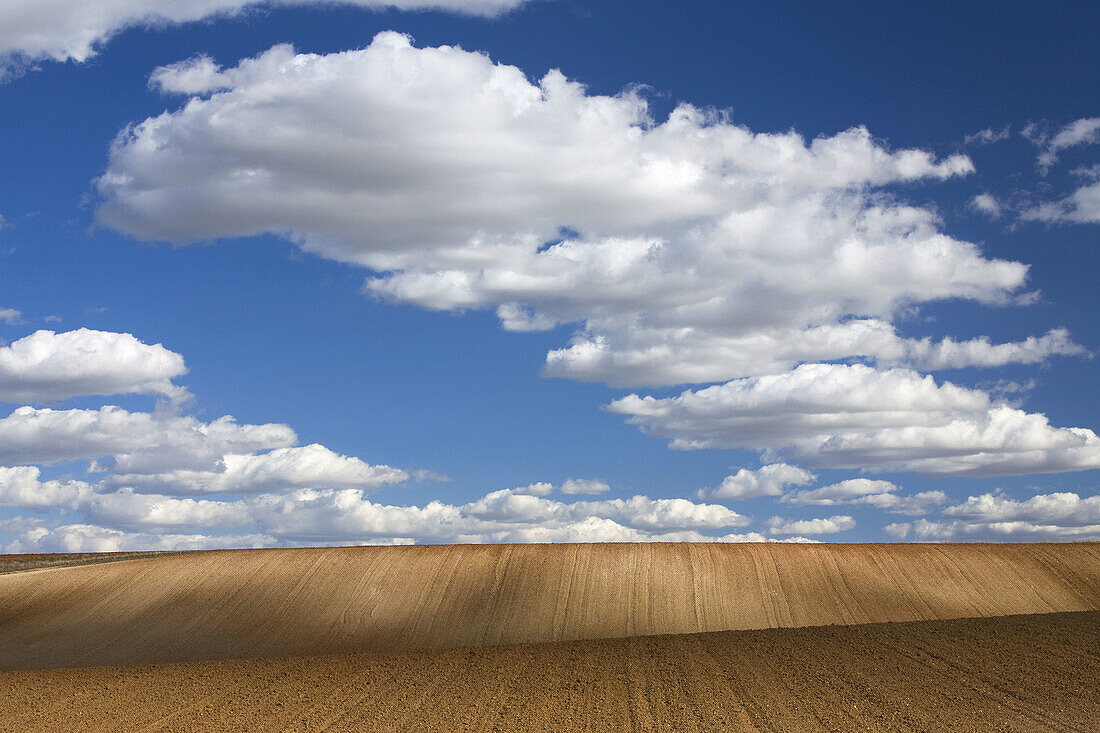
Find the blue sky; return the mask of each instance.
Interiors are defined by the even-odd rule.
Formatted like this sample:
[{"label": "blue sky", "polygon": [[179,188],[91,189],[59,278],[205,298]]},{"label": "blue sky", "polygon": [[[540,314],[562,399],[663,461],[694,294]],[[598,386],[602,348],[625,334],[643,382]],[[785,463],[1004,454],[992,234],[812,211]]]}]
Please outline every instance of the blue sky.
[{"label": "blue sky", "polygon": [[[1100,532],[1096,292],[1100,132],[1095,85],[1097,12],[1091,4],[952,4],[538,2],[378,9],[369,3],[114,2],[97,18],[64,1],[46,12],[31,2],[0,10],[0,151],[0,339],[0,493],[0,548],[18,551],[399,542],[667,539],[965,540],[1098,539]],[[235,438],[208,427],[225,414],[236,418]],[[146,23],[133,9],[159,7],[160,20]]]}]

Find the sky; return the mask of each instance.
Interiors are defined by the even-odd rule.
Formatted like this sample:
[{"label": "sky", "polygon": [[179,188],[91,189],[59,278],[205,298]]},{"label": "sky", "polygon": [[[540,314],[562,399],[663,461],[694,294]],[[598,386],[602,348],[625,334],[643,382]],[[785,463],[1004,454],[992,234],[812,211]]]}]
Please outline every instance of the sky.
[{"label": "sky", "polygon": [[1100,539],[1097,276],[1100,271],[1100,109],[1096,4],[796,2],[643,3],[578,0],[349,0],[345,2],[208,0],[12,0],[0,7],[0,552],[28,552],[410,543],[606,541],[1015,541]]}]

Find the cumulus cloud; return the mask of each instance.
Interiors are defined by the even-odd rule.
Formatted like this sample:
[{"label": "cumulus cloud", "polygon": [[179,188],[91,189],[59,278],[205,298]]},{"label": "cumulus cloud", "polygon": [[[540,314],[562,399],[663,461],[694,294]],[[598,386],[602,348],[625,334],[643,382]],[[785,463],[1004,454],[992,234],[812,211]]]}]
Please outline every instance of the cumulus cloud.
[{"label": "cumulus cloud", "polygon": [[992,219],[999,219],[1003,212],[1004,206],[997,198],[990,194],[983,193],[975,196],[971,199],[970,204],[971,208],[986,215]]},{"label": "cumulus cloud", "polygon": [[1055,201],[1041,203],[1021,211],[1020,215],[1022,220],[1039,221],[1053,223],[1100,223],[1100,166],[1074,171],[1080,176],[1085,178],[1087,182],[1062,199]]},{"label": "cumulus cloud", "polygon": [[611,487],[605,482],[600,480],[586,479],[571,479],[566,480],[561,487],[561,492],[565,494],[599,494],[608,491]]},{"label": "cumulus cloud", "polygon": [[900,487],[888,481],[857,478],[843,481],[816,489],[793,492],[784,496],[782,501],[793,504],[820,506],[851,505],[868,505],[891,513],[916,515],[925,514],[935,506],[947,503],[948,496],[942,491],[928,491],[906,496],[896,494]]},{"label": "cumulus cloud", "polygon": [[147,345],[128,333],[113,333],[83,328],[63,333],[41,330],[0,348],[0,401],[21,403],[60,401],[73,396],[126,394],[131,393],[160,395],[178,400],[186,396],[186,391],[171,381],[187,372],[183,357],[159,344]]},{"label": "cumulus cloud", "polygon": [[720,448],[749,448],[789,456],[808,466],[877,470],[906,470],[932,474],[989,475],[1070,471],[1100,467],[1100,437],[1086,428],[1053,428],[1045,417],[993,401],[987,393],[944,382],[904,369],[881,370],[862,365],[807,364],[785,374],[737,380],[668,398],[630,396],[614,401],[606,408],[657,436],[671,439],[671,447],[679,449]]},{"label": "cumulus cloud", "polygon": [[[19,310],[11,308],[0,307],[0,321],[8,325],[16,325],[22,322],[22,315]],[[0,217],[0,225],[2,225],[2,217]]]},{"label": "cumulus cloud", "polygon": [[91,3],[79,0],[5,0],[0,6],[0,72],[12,73],[29,64],[46,59],[83,62],[94,55],[107,40],[124,29],[134,27],[159,27],[217,17],[226,18],[248,11],[286,6],[335,5],[357,6],[371,9],[438,10],[481,16],[494,16],[523,4],[524,0],[99,0]]},{"label": "cumulus cloud", "polygon": [[1028,269],[1023,264],[985,258],[976,246],[944,235],[935,212],[907,205],[879,189],[893,184],[966,175],[973,167],[963,155],[940,160],[921,150],[889,150],[862,127],[808,141],[796,133],[755,133],[718,114],[681,104],[663,121],[655,120],[638,92],[596,96],[554,70],[534,84],[520,70],[455,47],[417,48],[397,33],[382,33],[366,49],[326,55],[298,54],[284,45],[227,69],[204,57],[154,71],[152,83],[163,90],[194,95],[183,107],[126,128],[112,146],[107,172],[97,181],[99,222],[140,239],[186,242],[269,232],[289,237],[306,250],[375,270],[364,289],[373,296],[432,309],[494,308],[505,329],[526,331],[581,324],[569,345],[548,353],[544,374],[621,386],[709,382],[777,372],[803,362],[853,358],[930,369],[1026,363],[1080,350],[1062,330],[1015,344],[900,338],[890,321],[901,308],[953,297],[1003,304],[1021,301]]},{"label": "cumulus cloud", "polygon": [[83,481],[71,480],[52,480],[44,482],[40,480],[40,469],[35,466],[17,466],[15,467],[0,467],[0,506],[35,508],[77,508],[90,497],[93,489],[91,485]]},{"label": "cumulus cloud", "polygon": [[238,423],[229,415],[205,424],[193,417],[162,413],[131,412],[115,406],[106,406],[97,410],[87,409],[55,410],[25,406],[16,409],[7,417],[0,420],[0,463],[49,463],[114,456],[118,470],[130,473],[152,473],[162,467],[166,470],[216,470],[226,454],[241,454],[291,446],[298,440],[293,430],[284,424],[251,425]]},{"label": "cumulus cloud", "polygon": [[1024,501],[1017,501],[1003,495],[990,493],[969,497],[965,503],[946,508],[942,514],[971,522],[990,524],[1008,522],[1024,522],[1047,525],[1051,524],[1080,526],[1100,524],[1100,495],[1084,498],[1071,491],[1036,495]]},{"label": "cumulus cloud", "polygon": [[563,523],[570,523],[593,517],[613,520],[623,525],[637,529],[653,531],[692,529],[714,529],[746,525],[750,520],[723,506],[714,504],[697,504],[686,499],[651,499],[645,496],[599,501],[581,501],[565,503],[534,496],[519,494],[509,490],[501,490],[489,494],[475,502],[462,506],[462,512],[468,516],[505,523],[526,523],[552,521]]},{"label": "cumulus cloud", "polygon": [[4,547],[4,552],[12,553],[61,552],[108,552],[146,550],[196,550],[230,548],[251,548],[268,547],[275,544],[272,538],[260,535],[219,535],[131,532],[87,524],[68,524],[54,527],[40,526],[24,530],[20,536]]},{"label": "cumulus cloud", "polygon": [[842,515],[825,518],[819,518],[804,520],[792,520],[779,517],[772,517],[767,523],[769,533],[775,535],[786,535],[803,534],[816,535],[837,533],[853,529],[857,524],[851,516]]},{"label": "cumulus cloud", "polygon": [[603,501],[561,502],[501,489],[466,505],[453,505],[433,500],[423,506],[394,506],[371,502],[360,490],[301,490],[280,494],[262,494],[229,502],[120,494],[94,497],[89,519],[103,525],[137,529],[152,527],[206,529],[247,527],[283,543],[339,542],[368,543],[400,541],[405,542],[668,541],[765,541],[760,533],[703,534],[716,530],[747,525],[750,520],[722,506],[693,503],[684,499],[652,499],[643,496]]},{"label": "cumulus cloud", "polygon": [[814,480],[814,475],[807,471],[796,466],[779,463],[762,466],[756,470],[742,468],[735,474],[726,476],[718,487],[705,489],[701,489],[698,493],[699,498],[736,500],[753,498],[763,496],[779,496],[788,485],[806,485]]},{"label": "cumulus cloud", "polygon": [[[228,454],[223,456],[216,471],[179,470],[146,474],[136,473],[117,473],[109,478],[110,483],[157,493],[169,492],[177,494],[243,493],[304,488],[373,488],[386,484],[406,481],[409,477],[408,472],[388,466],[370,465],[357,458],[338,454],[319,444],[312,444],[307,446],[280,448],[259,454]],[[123,459],[114,470],[124,470],[135,468],[129,460]]]}]

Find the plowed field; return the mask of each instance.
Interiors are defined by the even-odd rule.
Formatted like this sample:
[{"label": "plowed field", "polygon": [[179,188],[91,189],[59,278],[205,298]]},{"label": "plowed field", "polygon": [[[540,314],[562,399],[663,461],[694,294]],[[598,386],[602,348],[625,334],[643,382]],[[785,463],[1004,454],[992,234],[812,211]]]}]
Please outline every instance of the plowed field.
[{"label": "plowed field", "polygon": [[492,545],[337,548],[204,552],[0,575],[0,669],[58,667],[441,648],[786,627],[999,616],[1100,609],[1100,544],[953,545],[603,544],[567,545]]},{"label": "plowed field", "polygon": [[379,654],[220,661],[144,666],[0,672],[0,731],[389,731],[538,731],[571,732],[664,731],[680,733],[703,731],[1100,731],[1100,612],[786,629]]}]

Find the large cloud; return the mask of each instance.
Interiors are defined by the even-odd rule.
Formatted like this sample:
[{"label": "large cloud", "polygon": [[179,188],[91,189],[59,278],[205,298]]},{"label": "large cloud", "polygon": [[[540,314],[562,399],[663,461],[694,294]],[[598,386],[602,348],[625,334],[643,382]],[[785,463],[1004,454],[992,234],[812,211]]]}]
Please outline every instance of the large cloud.
[{"label": "large cloud", "polygon": [[1100,438],[1090,429],[1052,427],[1045,417],[992,401],[987,393],[946,383],[938,384],[932,378],[904,369],[880,370],[861,365],[808,364],[781,375],[737,380],[668,398],[629,396],[615,401],[607,407],[655,435],[671,439],[673,448],[749,448],[789,455],[810,466],[914,471],[939,474],[988,475],[1071,471],[1100,467]]},{"label": "large cloud", "polygon": [[758,533],[704,534],[747,525],[750,519],[719,505],[694,503],[684,499],[651,499],[645,496],[601,501],[560,502],[507,490],[497,491],[462,506],[433,501],[421,506],[394,506],[372,502],[358,490],[305,489],[275,494],[262,494],[234,500],[193,499],[159,495],[142,495],[126,490],[85,495],[79,503],[88,524],[127,531],[203,534],[227,530],[261,535],[281,544],[315,543],[569,541],[763,541],[766,537]]},{"label": "large cloud", "polygon": [[633,92],[598,97],[554,70],[534,84],[518,69],[454,47],[417,49],[401,34],[382,33],[366,49],[326,55],[298,54],[284,45],[224,70],[205,57],[157,70],[151,79],[161,90],[196,95],[182,107],[127,128],[114,143],[106,173],[98,180],[100,222],[140,239],[183,242],[275,232],[322,256],[363,265],[381,274],[367,281],[369,294],[433,309],[495,308],[505,329],[528,330],[582,323],[571,344],[548,354],[545,374],[622,385],[715,381],[779,371],[801,362],[850,358],[933,369],[1035,362],[1080,350],[1061,329],[1014,344],[899,337],[891,321],[901,307],[957,297],[999,304],[1017,301],[1025,284],[1026,265],[985,258],[976,246],[944,235],[933,211],[903,204],[881,189],[895,184],[964,175],[973,167],[962,155],[940,161],[921,150],[891,151],[860,127],[808,142],[796,133],[761,134],[731,123],[723,115],[680,104],[664,121],[652,120],[645,100]]},{"label": "large cloud", "polygon": [[157,344],[148,346],[130,334],[81,329],[63,333],[41,330],[0,348],[0,402],[38,402],[59,401],[74,396],[136,393],[161,395],[176,399],[186,396],[184,389],[172,383],[172,379],[187,373],[183,357]]},{"label": "large cloud", "polygon": [[251,425],[238,423],[229,415],[205,424],[193,417],[162,413],[131,412],[115,406],[106,406],[97,410],[85,409],[55,410],[25,406],[16,409],[7,417],[0,420],[0,463],[48,463],[115,456],[119,470],[132,473],[162,470],[217,470],[226,454],[241,454],[293,445],[297,437],[292,429],[282,424]]},{"label": "large cloud", "polygon": [[37,466],[17,466],[15,467],[0,467],[0,506],[35,508],[51,508],[74,509],[86,502],[92,494],[93,487],[86,482],[75,480],[60,480],[40,481],[41,472]]},{"label": "large cloud", "polygon": [[[357,458],[338,454],[319,444],[281,448],[260,454],[225,454],[216,471],[179,470],[146,474],[136,473],[118,473],[109,479],[110,483],[158,493],[169,492],[176,494],[243,493],[304,488],[368,488],[405,481],[410,477],[405,471],[387,466],[370,465]],[[134,467],[128,459],[115,466],[116,470],[126,471]]]},{"label": "large cloud", "polygon": [[521,5],[525,0],[93,0],[5,0],[0,5],[0,78],[4,71],[42,59],[83,61],[94,55],[104,42],[123,29],[136,26],[160,26],[216,17],[228,17],[246,10],[280,6],[347,5],[378,9],[393,8],[405,10],[435,9],[474,15],[491,16]]}]

